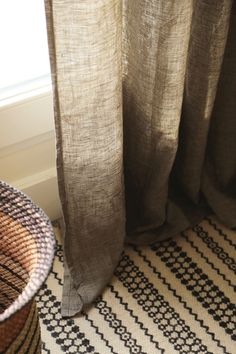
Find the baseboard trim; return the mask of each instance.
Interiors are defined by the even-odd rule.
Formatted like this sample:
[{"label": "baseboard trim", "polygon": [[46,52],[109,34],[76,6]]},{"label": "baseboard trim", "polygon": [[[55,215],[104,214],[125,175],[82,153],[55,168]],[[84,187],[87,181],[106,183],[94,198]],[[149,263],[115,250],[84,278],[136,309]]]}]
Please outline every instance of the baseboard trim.
[{"label": "baseboard trim", "polygon": [[54,141],[55,139],[55,132],[56,131],[52,130],[47,132],[36,136],[11,145],[9,145],[0,149],[0,159],[19,152],[19,151],[24,150],[31,149],[33,146],[41,144],[47,141]]},{"label": "baseboard trim", "polygon": [[46,181],[50,179],[56,178],[56,173],[55,168],[51,168],[40,172],[13,182],[15,186],[19,189],[24,190],[30,188],[35,185],[37,185]]},{"label": "baseboard trim", "polygon": [[27,195],[31,197],[34,202],[42,208],[51,220],[55,220],[61,217],[62,214],[61,209],[58,191],[57,176],[55,168],[51,168],[49,169],[16,181],[13,181],[12,184],[14,187],[22,191]]}]

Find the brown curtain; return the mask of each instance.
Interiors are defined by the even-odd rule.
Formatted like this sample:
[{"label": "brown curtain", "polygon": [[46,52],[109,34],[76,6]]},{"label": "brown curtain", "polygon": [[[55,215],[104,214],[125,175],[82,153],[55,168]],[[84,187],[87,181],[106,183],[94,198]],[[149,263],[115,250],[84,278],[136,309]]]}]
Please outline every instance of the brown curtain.
[{"label": "brown curtain", "polygon": [[236,227],[236,9],[231,0],[70,0],[45,0],[55,105],[55,121],[57,140],[57,163],[60,194],[66,227],[64,246],[66,260],[62,311],[63,315],[70,316],[80,311],[83,306],[90,303],[97,297],[111,277],[122,251],[124,240],[131,243],[150,243],[173,235],[198,221],[209,212],[213,212],[230,228]]}]

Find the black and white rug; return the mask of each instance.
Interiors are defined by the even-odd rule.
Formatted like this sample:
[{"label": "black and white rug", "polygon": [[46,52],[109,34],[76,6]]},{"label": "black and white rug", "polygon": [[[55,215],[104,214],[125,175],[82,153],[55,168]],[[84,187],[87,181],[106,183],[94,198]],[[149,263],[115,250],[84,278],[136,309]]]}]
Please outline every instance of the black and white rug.
[{"label": "black and white rug", "polygon": [[46,283],[41,290],[37,297],[43,344],[43,354],[77,353],[111,354],[156,354],[160,353],[173,354],[177,353],[182,354],[236,354],[236,264],[235,260],[236,250],[236,233],[224,227],[214,217],[205,220],[195,227],[184,232],[174,238],[159,243],[151,247],[126,247],[121,260],[112,280],[105,290],[103,294],[89,310],[75,319],[63,320],[60,313],[60,305],[62,290],[63,268],[63,256],[59,229],[56,229],[57,237],[57,249],[53,268]]}]

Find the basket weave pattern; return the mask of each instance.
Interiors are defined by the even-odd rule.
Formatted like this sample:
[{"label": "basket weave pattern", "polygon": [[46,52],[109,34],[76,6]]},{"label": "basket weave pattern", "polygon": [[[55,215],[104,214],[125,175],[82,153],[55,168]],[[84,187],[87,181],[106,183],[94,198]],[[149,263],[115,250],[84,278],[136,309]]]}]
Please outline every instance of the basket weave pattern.
[{"label": "basket weave pattern", "polygon": [[51,267],[54,253],[54,248],[55,244],[53,232],[50,222],[44,212],[39,208],[27,197],[22,193],[3,182],[0,182],[0,353],[40,353],[40,332],[38,316],[34,300],[35,295],[45,280]]}]

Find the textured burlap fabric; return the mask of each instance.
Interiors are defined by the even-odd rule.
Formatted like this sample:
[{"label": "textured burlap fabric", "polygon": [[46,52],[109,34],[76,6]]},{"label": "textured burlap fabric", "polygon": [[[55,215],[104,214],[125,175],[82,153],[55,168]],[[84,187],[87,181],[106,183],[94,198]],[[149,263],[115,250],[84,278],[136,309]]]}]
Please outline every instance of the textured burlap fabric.
[{"label": "textured burlap fabric", "polygon": [[119,259],[125,237],[128,242],[143,244],[156,241],[173,235],[201,219],[211,209],[229,227],[236,227],[236,138],[236,83],[235,8],[230,0],[180,0],[81,0],[45,0],[54,92],[56,132],[57,136],[57,161],[60,193],[66,228],[64,243],[66,263],[62,314],[70,316],[76,313],[96,298],[110,278]]}]

